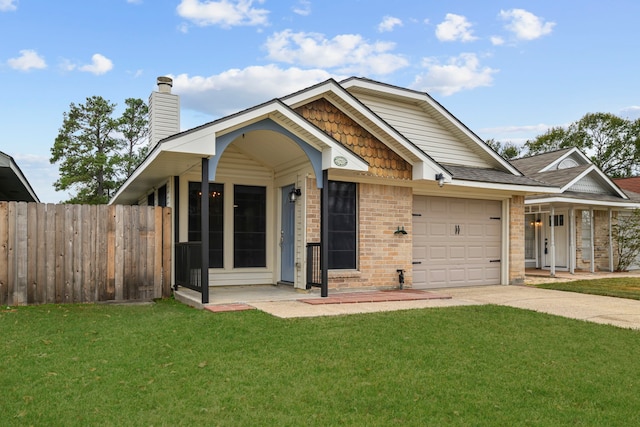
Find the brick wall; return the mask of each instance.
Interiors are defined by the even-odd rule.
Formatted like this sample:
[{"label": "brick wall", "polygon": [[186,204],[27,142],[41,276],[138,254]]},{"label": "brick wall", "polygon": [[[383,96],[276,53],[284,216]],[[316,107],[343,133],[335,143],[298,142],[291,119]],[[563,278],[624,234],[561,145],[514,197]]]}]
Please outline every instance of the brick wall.
[{"label": "brick wall", "polygon": [[524,196],[513,196],[510,201],[509,208],[509,267],[508,278],[509,284],[520,284],[524,283],[525,271],[525,248],[524,244],[525,238],[524,234],[525,226],[524,201]]},{"label": "brick wall", "polygon": [[[594,210],[593,226],[594,230],[594,249],[595,271],[609,271],[609,216],[608,211],[598,210]],[[582,241],[582,217],[583,213],[588,214],[588,211],[577,210],[575,215],[576,225],[575,223],[576,235],[576,269],[585,270],[591,270],[590,253],[583,254]],[[618,212],[613,212],[613,222],[615,223]],[[616,262],[616,249],[614,245],[614,269]]]},{"label": "brick wall", "polygon": [[[360,183],[358,187],[358,209],[359,221],[357,270],[329,270],[329,287],[333,289],[370,287],[375,288],[398,288],[398,276],[397,269],[405,269],[405,286],[410,287],[412,282],[412,192],[412,188]],[[307,179],[307,242],[320,241],[320,190],[316,188],[314,179]],[[393,234],[399,226],[404,227],[408,234]]]}]

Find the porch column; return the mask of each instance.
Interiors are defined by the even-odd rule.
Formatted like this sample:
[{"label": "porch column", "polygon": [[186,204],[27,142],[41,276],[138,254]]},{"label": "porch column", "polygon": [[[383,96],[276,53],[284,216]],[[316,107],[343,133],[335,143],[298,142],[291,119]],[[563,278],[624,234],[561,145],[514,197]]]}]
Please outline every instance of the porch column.
[{"label": "porch column", "polygon": [[575,274],[576,256],[576,233],[575,214],[575,210],[572,206],[569,210],[569,233],[570,237],[569,264],[569,270],[570,274]]},{"label": "porch column", "polygon": [[209,160],[206,158],[202,158],[201,167],[201,252],[201,300],[202,304],[207,304],[209,301],[208,264],[209,256],[209,193]]},{"label": "porch column", "polygon": [[329,220],[329,197],[328,193],[329,189],[328,180],[328,170],[322,170],[321,208],[321,254],[320,258],[321,278],[321,297],[328,297],[328,252],[329,232],[328,228]]},{"label": "porch column", "polygon": [[556,268],[555,259],[555,229],[554,231],[555,226],[554,224],[555,210],[553,206],[551,206],[550,217],[550,259],[550,276],[555,277],[555,266]]},{"label": "porch column", "polygon": [[609,248],[609,268],[610,272],[614,272],[614,261],[613,257],[614,253],[613,251],[612,230],[612,210],[610,207],[608,210],[608,226]]},{"label": "porch column", "polygon": [[591,260],[590,267],[590,272],[593,273],[595,272],[595,259],[594,236],[594,221],[595,223],[594,211],[592,207],[590,210],[590,252],[591,250],[590,259]]}]

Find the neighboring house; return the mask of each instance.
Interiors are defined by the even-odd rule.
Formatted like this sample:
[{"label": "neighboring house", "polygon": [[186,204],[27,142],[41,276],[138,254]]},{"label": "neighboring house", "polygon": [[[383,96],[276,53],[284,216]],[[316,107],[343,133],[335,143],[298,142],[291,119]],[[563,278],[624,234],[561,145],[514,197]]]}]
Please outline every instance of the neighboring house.
[{"label": "neighboring house", "polygon": [[[630,198],[640,199],[640,176],[635,177],[621,178],[616,178],[613,180]],[[640,256],[639,254],[634,263],[627,268],[630,270],[640,270]]]},{"label": "neighboring house", "polygon": [[613,271],[615,263],[615,251],[611,237],[612,225],[619,214],[634,208],[640,207],[640,199],[637,194],[631,197],[624,192],[580,151],[576,148],[569,148],[514,160],[510,162],[528,177],[547,184],[560,187],[561,194],[528,195],[525,200],[525,255],[527,268],[549,269],[552,275],[558,270],[569,271],[584,270],[593,272],[601,270]]},{"label": "neighboring house", "polygon": [[[176,254],[175,277],[185,278],[183,251],[188,241],[204,241],[209,269],[199,277],[211,286],[285,283],[303,289],[310,283],[321,284],[325,296],[327,288],[398,287],[401,271],[405,286],[416,288],[522,283],[524,276],[524,195],[553,192],[557,189],[526,177],[427,94],[360,78],[350,78],[339,83],[331,79],[300,91],[183,132],[179,132],[179,98],[171,92],[172,80],[162,76],[149,101],[152,151],[111,200],[112,204],[164,204],[173,207]],[[319,244],[323,262],[319,271],[314,247]]]},{"label": "neighboring house", "polygon": [[33,189],[12,157],[0,151],[0,201],[11,201],[40,202]]}]

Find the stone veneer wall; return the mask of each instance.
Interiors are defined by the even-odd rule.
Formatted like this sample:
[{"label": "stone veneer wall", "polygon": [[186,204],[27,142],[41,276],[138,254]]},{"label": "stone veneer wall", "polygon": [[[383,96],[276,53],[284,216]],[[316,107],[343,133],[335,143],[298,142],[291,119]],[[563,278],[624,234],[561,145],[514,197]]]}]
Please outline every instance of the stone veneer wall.
[{"label": "stone veneer wall", "polygon": [[525,276],[525,225],[524,202],[524,196],[514,196],[510,199],[509,210],[509,265],[508,280],[509,284],[523,284]]},{"label": "stone veneer wall", "polygon": [[[609,271],[609,224],[608,211],[598,210],[594,210],[593,226],[594,228],[594,249],[595,271]],[[590,257],[589,253],[585,254],[586,260],[583,260],[582,241],[582,215],[584,211],[578,209],[575,214],[576,246],[576,269],[589,271],[591,268]],[[617,212],[613,212],[612,219],[614,225],[617,219]],[[614,269],[616,264],[616,248],[614,243]]]},{"label": "stone veneer wall", "polygon": [[[333,289],[370,287],[375,288],[398,288],[398,276],[397,269],[405,269],[405,287],[411,287],[412,281],[412,188],[384,185],[359,183],[358,188],[358,209],[359,221],[357,270],[329,270],[329,287]],[[316,242],[320,240],[320,190],[316,188],[314,179],[307,179],[307,241]],[[404,227],[407,234],[394,234],[399,226]]]}]

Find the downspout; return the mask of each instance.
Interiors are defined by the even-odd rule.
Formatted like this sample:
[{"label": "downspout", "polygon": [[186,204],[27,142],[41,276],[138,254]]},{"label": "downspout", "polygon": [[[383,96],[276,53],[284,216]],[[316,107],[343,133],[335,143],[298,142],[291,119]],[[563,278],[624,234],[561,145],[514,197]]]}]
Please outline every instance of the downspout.
[{"label": "downspout", "polygon": [[208,281],[209,263],[209,202],[208,198],[209,190],[209,160],[206,158],[202,158],[201,165],[201,237],[201,300],[202,304],[207,304],[209,301],[209,285]]}]

